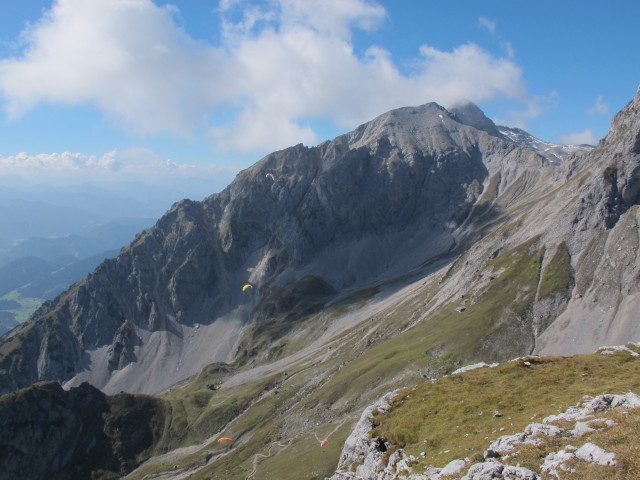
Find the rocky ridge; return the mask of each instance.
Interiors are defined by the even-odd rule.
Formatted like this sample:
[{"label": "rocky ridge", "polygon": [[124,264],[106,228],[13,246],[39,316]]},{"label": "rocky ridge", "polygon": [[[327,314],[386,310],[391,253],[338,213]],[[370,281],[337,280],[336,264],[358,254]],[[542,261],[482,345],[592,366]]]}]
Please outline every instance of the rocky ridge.
[{"label": "rocky ridge", "polygon": [[511,140],[518,145],[528,147],[540,154],[552,163],[560,164],[570,156],[574,155],[587,153],[595,147],[588,145],[571,145],[557,144],[546,142],[534,137],[524,130],[517,128],[512,128],[504,126],[498,126],[498,131],[503,135]]}]

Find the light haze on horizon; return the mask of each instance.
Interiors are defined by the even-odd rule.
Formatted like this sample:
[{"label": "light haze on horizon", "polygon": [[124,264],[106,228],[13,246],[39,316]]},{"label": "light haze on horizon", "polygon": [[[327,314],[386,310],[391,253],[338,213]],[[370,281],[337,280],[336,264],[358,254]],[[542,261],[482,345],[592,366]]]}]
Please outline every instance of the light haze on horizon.
[{"label": "light haze on horizon", "polygon": [[435,101],[447,106],[466,98],[476,103],[497,123],[524,128],[541,139],[559,143],[596,143],[606,132],[612,115],[632,98],[640,79],[640,34],[635,24],[640,15],[639,3],[620,0],[609,2],[523,2],[324,0],[321,8],[311,0],[242,1],[165,0],[34,0],[26,2],[0,1],[0,184],[10,182],[13,174],[39,182],[68,181],[139,181],[188,185],[191,178],[211,182],[211,193],[223,189],[239,171],[272,151],[300,143],[311,146],[348,131],[390,109]]}]

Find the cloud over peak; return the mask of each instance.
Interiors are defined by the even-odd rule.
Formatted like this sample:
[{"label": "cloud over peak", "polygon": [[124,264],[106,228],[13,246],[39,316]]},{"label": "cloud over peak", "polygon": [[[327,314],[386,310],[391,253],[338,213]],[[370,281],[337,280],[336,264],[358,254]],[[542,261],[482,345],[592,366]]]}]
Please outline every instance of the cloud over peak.
[{"label": "cloud over peak", "polygon": [[[175,7],[159,7],[150,0],[57,0],[49,11],[25,33],[27,45],[20,57],[0,60],[0,90],[6,115],[14,119],[42,103],[66,105],[90,104],[138,135],[191,135],[205,129],[220,148],[235,151],[270,150],[301,142],[312,143],[319,141],[309,120],[323,118],[343,128],[351,128],[388,109],[431,101],[450,104],[464,97],[476,102],[503,97],[527,102],[521,70],[510,57],[496,57],[474,44],[463,44],[448,52],[423,44],[415,58],[416,69],[410,74],[401,73],[388,50],[372,44],[362,55],[355,53],[352,41],[355,30],[369,31],[379,27],[386,19],[386,10],[373,0],[326,0],[319,9],[315,3],[302,0],[274,0],[266,3],[237,0],[221,0],[216,11],[221,34],[219,43],[194,40],[175,22]],[[495,31],[495,23],[486,20],[484,27]]]}]

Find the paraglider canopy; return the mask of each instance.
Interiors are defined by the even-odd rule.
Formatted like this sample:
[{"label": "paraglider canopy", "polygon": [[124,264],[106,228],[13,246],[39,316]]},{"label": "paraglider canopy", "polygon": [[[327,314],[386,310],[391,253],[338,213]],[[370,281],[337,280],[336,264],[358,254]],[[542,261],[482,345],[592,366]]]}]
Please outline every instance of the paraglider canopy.
[{"label": "paraglider canopy", "polygon": [[275,177],[273,173],[268,173],[264,176],[266,177],[270,177],[273,181],[275,181]]},{"label": "paraglider canopy", "polygon": [[229,442],[231,443],[235,441],[232,438],[228,437],[222,437],[217,440],[218,443],[225,442]]},{"label": "paraglider canopy", "polygon": [[328,444],[328,440],[323,440],[320,445],[322,447],[323,447]]},{"label": "paraglider canopy", "polygon": [[250,284],[245,284],[242,288],[242,290],[243,292],[247,290],[248,289],[254,287]]}]

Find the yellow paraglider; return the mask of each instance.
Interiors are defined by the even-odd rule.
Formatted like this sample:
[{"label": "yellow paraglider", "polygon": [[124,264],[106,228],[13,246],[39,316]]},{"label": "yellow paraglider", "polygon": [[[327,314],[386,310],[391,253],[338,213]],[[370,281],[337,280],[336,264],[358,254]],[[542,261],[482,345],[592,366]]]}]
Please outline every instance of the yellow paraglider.
[{"label": "yellow paraglider", "polygon": [[242,290],[243,292],[247,290],[248,289],[254,287],[250,284],[245,284],[242,288]]}]

